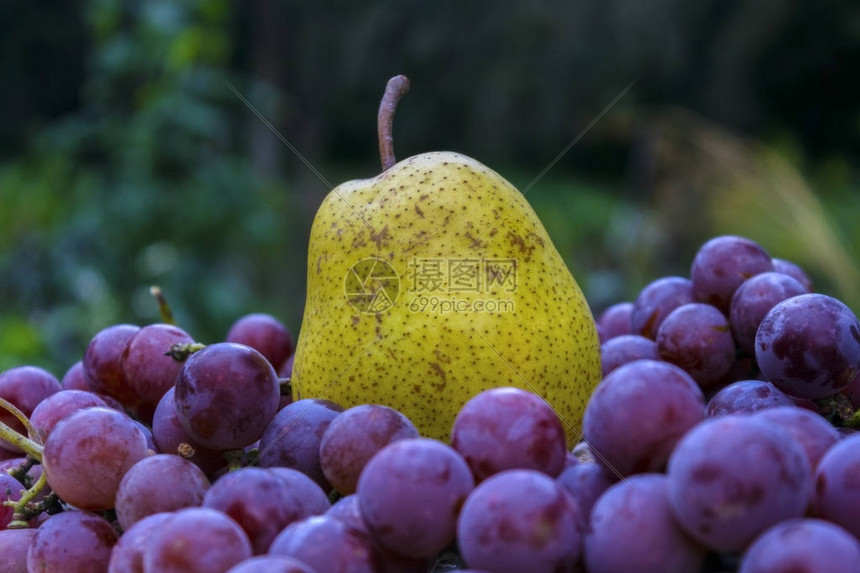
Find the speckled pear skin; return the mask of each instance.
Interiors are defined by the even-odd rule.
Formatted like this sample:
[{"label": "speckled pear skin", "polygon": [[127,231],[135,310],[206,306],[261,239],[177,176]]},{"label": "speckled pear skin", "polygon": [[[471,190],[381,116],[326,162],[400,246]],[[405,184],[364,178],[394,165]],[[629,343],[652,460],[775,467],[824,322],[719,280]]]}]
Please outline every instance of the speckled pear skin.
[{"label": "speckled pear skin", "polygon": [[[599,344],[594,320],[582,293],[532,208],[518,191],[501,176],[475,160],[454,152],[429,152],[401,161],[375,178],[345,182],[328,194],[315,217],[309,242],[307,300],[294,363],[292,382],[294,398],[324,398],[348,407],[368,402],[392,406],[408,416],[424,436],[449,441],[453,421],[464,402],[484,389],[511,385],[537,393],[545,398],[563,419],[571,445],[579,439],[582,417],[588,399],[601,378]],[[410,264],[421,259],[516,259],[516,292],[497,287],[481,292],[411,292]],[[353,264],[368,257],[387,261],[400,276],[399,295],[391,308],[371,314],[355,309],[345,296],[345,277]],[[512,301],[512,312],[434,312],[409,309],[418,295],[435,296],[441,299]]]}]

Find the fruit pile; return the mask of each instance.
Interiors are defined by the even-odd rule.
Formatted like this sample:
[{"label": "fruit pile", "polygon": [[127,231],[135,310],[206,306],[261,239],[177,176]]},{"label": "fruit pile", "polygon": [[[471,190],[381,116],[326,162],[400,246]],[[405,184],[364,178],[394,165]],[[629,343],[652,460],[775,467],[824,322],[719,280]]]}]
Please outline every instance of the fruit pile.
[{"label": "fruit pile", "polygon": [[723,235],[704,244],[693,261],[691,278],[665,277],[646,286],[634,302],[614,305],[597,317],[605,375],[584,411],[583,440],[569,451],[563,421],[543,397],[508,386],[477,393],[456,414],[449,443],[424,437],[403,413],[378,403],[345,408],[323,399],[292,400],[287,392],[293,347],[289,331],[273,317],[258,313],[238,319],[223,342],[203,346],[173,324],[115,325],[96,333],[82,359],[59,380],[40,368],[23,366],[0,373],[0,571],[12,572],[418,572],[464,570],[493,572],[722,572],[857,571],[860,563],[860,435],[852,436],[860,393],[860,323],[847,307],[831,297],[814,293],[802,269],[771,257],[750,239]]}]

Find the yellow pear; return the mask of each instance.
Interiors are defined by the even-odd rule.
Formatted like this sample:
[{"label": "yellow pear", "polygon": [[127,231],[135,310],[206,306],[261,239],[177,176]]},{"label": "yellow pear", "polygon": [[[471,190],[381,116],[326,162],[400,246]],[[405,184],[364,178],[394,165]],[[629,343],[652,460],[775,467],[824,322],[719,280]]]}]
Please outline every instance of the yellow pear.
[{"label": "yellow pear", "polygon": [[598,339],[595,324],[585,298],[532,208],[514,186],[480,162],[455,152],[427,152],[394,164],[389,124],[397,101],[409,85],[403,76],[392,78],[380,109],[380,142],[384,171],[374,178],[345,182],[331,191],[320,207],[314,221],[309,242],[307,299],[294,362],[292,385],[295,398],[324,398],[348,407],[366,403],[386,404],[399,410],[413,421],[422,435],[447,441],[456,415],[466,401],[484,389],[512,385],[542,395],[562,418],[570,440],[578,440],[584,406],[601,377]]}]

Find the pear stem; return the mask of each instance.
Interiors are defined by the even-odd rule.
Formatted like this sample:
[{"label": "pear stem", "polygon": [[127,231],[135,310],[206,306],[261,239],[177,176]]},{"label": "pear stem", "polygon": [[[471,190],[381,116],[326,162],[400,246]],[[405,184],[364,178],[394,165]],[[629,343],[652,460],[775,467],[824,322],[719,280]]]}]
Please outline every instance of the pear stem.
[{"label": "pear stem", "polygon": [[378,126],[378,136],[380,157],[383,172],[396,164],[393,146],[393,121],[397,105],[402,96],[408,92],[410,84],[408,78],[403,75],[398,75],[389,79],[379,107],[377,122]]}]

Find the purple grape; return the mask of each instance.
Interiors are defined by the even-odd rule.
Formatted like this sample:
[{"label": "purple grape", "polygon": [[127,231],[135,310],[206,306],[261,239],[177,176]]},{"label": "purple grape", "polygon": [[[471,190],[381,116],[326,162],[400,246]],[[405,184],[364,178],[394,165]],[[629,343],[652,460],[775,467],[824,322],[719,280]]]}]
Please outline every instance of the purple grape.
[{"label": "purple grape", "polygon": [[563,471],[567,453],[566,436],[561,420],[545,400],[536,394],[516,388],[505,387],[486,390],[473,397],[462,407],[453,424],[451,444],[467,462],[477,483],[502,470],[519,468],[536,470],[554,477]]},{"label": "purple grape", "polygon": [[727,318],[713,306],[700,303],[690,303],[677,308],[665,319],[661,325],[656,338],[659,354],[662,359],[678,366],[684,370],[703,388],[707,388],[720,380],[729,370],[735,361],[736,349]]},{"label": "purple grape", "polygon": [[176,379],[176,387],[174,397],[177,416],[184,429],[194,441],[208,448],[222,450],[246,447],[259,439],[264,430],[277,411],[280,391],[277,377],[272,367],[259,352],[249,347],[232,343],[217,343],[206,347],[192,354],[183,364]]},{"label": "purple grape", "polygon": [[302,500],[305,512],[305,516],[325,514],[330,508],[331,504],[327,495],[317,484],[306,475],[299,471],[288,468],[274,467],[267,470],[285,482],[287,487],[297,496]]},{"label": "purple grape", "polygon": [[605,340],[609,340],[617,336],[624,335],[632,333],[632,314],[634,306],[632,302],[622,302],[609,306],[597,317],[596,324],[602,332]]},{"label": "purple grape", "polygon": [[830,448],[819,461],[815,474],[815,489],[813,507],[814,515],[843,527],[856,537],[860,537],[860,482],[857,478],[860,465],[860,435],[854,434],[844,438]]},{"label": "purple grape", "polygon": [[63,389],[45,398],[34,408],[30,417],[30,423],[37,432],[37,436],[30,436],[43,444],[47,437],[59,421],[77,411],[89,407],[107,407],[106,403],[92,391],[68,390]]},{"label": "purple grape", "polygon": [[472,474],[465,460],[452,448],[438,441],[424,438],[398,440],[385,447],[371,459],[362,472],[357,489],[362,514],[373,539],[383,547],[407,557],[418,558],[431,557],[446,547],[454,540],[458,509],[474,486]]},{"label": "purple grape", "polygon": [[572,571],[581,556],[581,544],[580,517],[575,503],[562,485],[545,474],[533,470],[515,469],[496,474],[479,484],[467,498],[462,508],[457,526],[457,540],[462,558],[469,567],[501,573]]},{"label": "purple grape", "polygon": [[[240,525],[250,540],[255,554],[264,554],[278,533],[291,523],[327,510],[329,504],[324,492],[308,478],[298,472],[294,472],[289,481],[271,470],[251,467],[228,473],[218,478],[204,496],[203,506],[224,512]],[[308,490],[317,490],[311,495],[307,495]],[[296,482],[305,482],[297,487]]]},{"label": "purple grape", "polygon": [[112,550],[107,573],[144,573],[143,564],[143,556],[153,534],[164,525],[172,515],[171,513],[157,513],[144,517],[136,522],[122,534]]},{"label": "purple grape", "polygon": [[128,340],[121,358],[121,365],[124,377],[130,389],[143,404],[155,406],[167,390],[173,386],[182,364],[166,354],[174,344],[189,344],[195,341],[183,330],[170,324],[152,324],[141,328]]},{"label": "purple grape", "polygon": [[203,470],[208,476],[226,465],[225,459],[222,452],[203,447],[190,438],[179,421],[176,412],[174,397],[175,388],[170,388],[159,402],[153,417],[152,433],[155,444],[160,452],[171,454],[178,454],[184,457],[189,454],[187,458]]},{"label": "purple grape", "polygon": [[27,556],[28,550],[37,531],[36,529],[18,529],[6,530],[0,527],[0,571],[7,573],[28,573],[27,568]]},{"label": "purple grape", "polygon": [[602,344],[600,348],[602,372],[604,377],[621,365],[640,359],[660,360],[657,345],[652,339],[637,335],[619,335]]},{"label": "purple grape", "polygon": [[591,516],[590,525],[584,537],[585,564],[589,573],[627,573],[633,571],[640,573],[689,573],[701,570],[705,560],[705,550],[684,533],[673,517],[668,498],[668,478],[661,474],[639,474],[612,486],[596,501]]},{"label": "purple grape", "polygon": [[756,539],[742,557],[739,573],[803,573],[807,572],[848,573],[856,573],[860,557],[860,543],[845,530],[829,522],[817,519],[791,519],[778,524],[769,529]]},{"label": "purple grape", "polygon": [[[25,416],[29,417],[35,408],[43,399],[60,390],[59,382],[53,375],[41,368],[30,366],[23,366],[10,369],[0,373],[0,397],[6,400],[19,409]],[[27,435],[27,431],[22,423],[4,408],[0,408],[0,421],[22,435]],[[14,453],[21,453],[21,450],[4,440],[0,439],[0,450],[5,449]]]},{"label": "purple grape", "polygon": [[115,500],[115,508],[119,524],[125,530],[146,516],[201,505],[210,483],[201,469],[189,461],[173,454],[158,454],[144,458],[131,467],[125,474],[120,483]]},{"label": "purple grape", "polygon": [[743,380],[728,385],[713,395],[706,405],[706,416],[713,417],[731,414],[751,413],[770,408],[785,406],[795,407],[793,400],[769,382],[757,380]]},{"label": "purple grape", "polygon": [[333,504],[330,509],[326,512],[326,515],[342,521],[350,527],[368,535],[370,535],[361,513],[359,499],[356,494],[350,494],[343,497]]},{"label": "purple grape", "polygon": [[783,520],[803,515],[810,496],[811,470],[805,453],[799,444],[787,434],[767,424],[755,416],[730,415],[706,420],[690,431],[677,445],[668,463],[669,497],[675,517],[686,532],[709,548],[721,552],[740,551],[764,530]]},{"label": "purple grape", "polygon": [[271,315],[260,313],[256,313],[242,316],[231,326],[225,341],[243,344],[253,348],[260,352],[270,363],[276,371],[280,370],[284,363],[293,354],[293,342],[291,334],[283,324]]},{"label": "purple grape", "polygon": [[122,478],[129,468],[147,455],[145,437],[130,417],[111,409],[92,406],[74,413],[59,422],[48,437],[44,446],[43,463],[49,485],[62,500],[81,509],[97,511],[113,508],[116,493]]},{"label": "purple grape", "polygon": [[695,382],[681,369],[668,363],[650,360],[639,360],[624,365],[615,370],[598,385],[586,408],[583,424],[584,436],[594,453],[597,461],[611,475],[627,476],[636,473],[662,471],[675,445],[684,434],[704,418],[704,397]]},{"label": "purple grape", "polygon": [[565,469],[557,478],[558,482],[567,489],[579,509],[579,516],[582,520],[581,524],[584,532],[588,524],[593,506],[597,500],[614,482],[615,475],[609,476],[603,467],[596,463],[579,463]]},{"label": "purple grape", "polygon": [[811,411],[794,406],[781,406],[760,411],[755,416],[773,426],[781,428],[799,443],[804,450],[813,472],[817,467],[819,462],[825,453],[840,440],[839,432],[821,416]]},{"label": "purple grape", "polygon": [[0,473],[0,530],[4,530],[13,519],[14,511],[12,507],[5,505],[5,502],[10,501],[14,502],[20,500],[22,492],[25,488],[19,481],[8,474],[4,473]]},{"label": "purple grape", "polygon": [[341,493],[346,495],[354,493],[360,473],[370,458],[385,446],[396,440],[419,437],[419,432],[408,418],[396,410],[386,406],[366,404],[353,407],[334,417],[323,435],[319,449],[319,463],[327,481]]},{"label": "purple grape", "polygon": [[283,556],[265,555],[267,556],[259,556],[243,561],[229,569],[226,573],[319,573],[307,565],[298,560]]},{"label": "purple grape", "polygon": [[329,491],[331,487],[323,472],[320,462],[320,448],[323,436],[331,423],[343,410],[340,406],[325,400],[303,399],[292,403],[278,411],[266,427],[260,439],[260,452],[259,465],[263,467],[289,467],[305,473],[325,490]]},{"label": "purple grape", "polygon": [[674,276],[660,278],[646,285],[638,295],[632,312],[632,334],[637,334],[651,339],[655,339],[660,326],[667,316],[678,307],[695,301],[692,284],[689,279]]},{"label": "purple grape", "polygon": [[849,308],[834,298],[819,294],[805,294],[790,298],[774,306],[762,321],[756,336],[756,358],[763,377],[788,394],[802,398],[817,399],[831,396],[849,386],[860,370],[860,323]]},{"label": "purple grape", "polygon": [[100,394],[106,394],[117,399],[125,406],[129,406],[139,403],[139,398],[130,388],[123,372],[121,361],[126,344],[139,329],[137,325],[117,324],[106,328],[97,333],[90,342],[83,358],[84,371],[93,391]]},{"label": "purple grape", "polygon": [[749,239],[736,236],[726,235],[713,238],[700,247],[692,263],[691,274],[694,295],[699,302],[712,305],[724,313],[728,313],[732,298],[737,288],[746,280],[760,273],[774,271],[770,255],[757,243]]},{"label": "purple grape", "polygon": [[773,258],[772,263],[774,267],[774,271],[788,275],[798,281],[804,288],[806,293],[810,293],[814,291],[813,284],[806,272],[799,266],[793,262],[778,258]]},{"label": "purple grape", "polygon": [[149,546],[144,550],[144,571],[163,573],[224,573],[233,566],[252,556],[251,544],[241,527],[224,513],[208,508],[184,508],[172,514],[152,535]]},{"label": "purple grape", "polygon": [[38,528],[29,548],[27,558],[27,570],[42,573],[90,573],[107,570],[112,549],[117,540],[117,534],[109,523],[100,516],[84,511],[65,511],[49,518]]},{"label": "purple grape", "polygon": [[62,389],[67,390],[75,390],[88,391],[92,392],[92,386],[84,370],[83,362],[81,359],[68,369],[62,378],[60,382]]},{"label": "purple grape", "polygon": [[382,569],[381,558],[368,537],[360,531],[351,528],[344,522],[330,516],[314,516],[292,523],[276,536],[270,547],[269,554],[292,557],[306,563],[319,573],[373,573]]},{"label": "purple grape", "polygon": [[755,336],[760,323],[770,310],[777,304],[787,299],[807,292],[800,283],[788,275],[776,272],[765,272],[752,277],[740,285],[733,296],[730,308],[729,317],[733,336],[739,349],[750,355],[755,355]]}]

